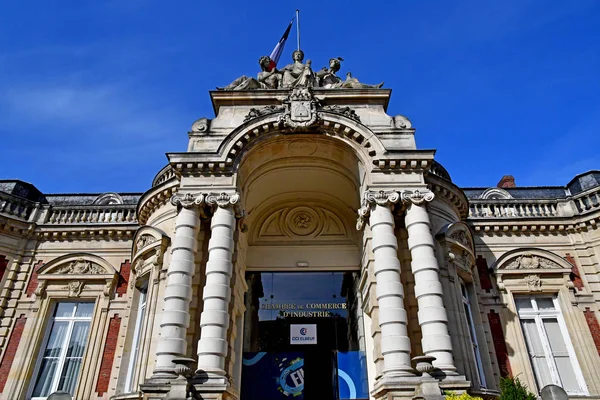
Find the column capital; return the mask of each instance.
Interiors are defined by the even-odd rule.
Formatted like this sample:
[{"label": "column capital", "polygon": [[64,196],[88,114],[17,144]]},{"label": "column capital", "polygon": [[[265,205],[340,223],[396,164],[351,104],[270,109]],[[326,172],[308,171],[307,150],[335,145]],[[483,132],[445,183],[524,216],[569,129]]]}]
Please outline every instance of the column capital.
[{"label": "column capital", "polygon": [[434,193],[428,189],[422,190],[417,189],[413,191],[409,190],[402,191],[401,195],[403,203],[411,203],[417,205],[421,205],[434,199]]},{"label": "column capital", "polygon": [[192,194],[193,193],[188,193],[180,194],[182,193],[177,193],[172,196],[170,200],[171,204],[177,207],[178,209],[183,208],[190,209],[188,208],[198,207],[204,204],[205,198],[204,194],[200,193]]},{"label": "column capital", "polygon": [[358,211],[359,216],[356,225],[356,229],[360,231],[364,226],[366,219],[370,213],[372,207],[376,205],[386,207],[390,207],[400,201],[401,197],[399,192],[392,190],[384,191],[386,190],[373,191],[375,190],[369,190],[364,193],[361,207]]},{"label": "column capital", "polygon": [[227,208],[232,207],[234,211],[237,218],[240,218],[244,216],[244,212],[241,207],[240,202],[240,197],[239,193],[235,192],[229,193],[225,192],[217,193],[212,192],[206,195],[205,201],[207,205],[213,208]]}]

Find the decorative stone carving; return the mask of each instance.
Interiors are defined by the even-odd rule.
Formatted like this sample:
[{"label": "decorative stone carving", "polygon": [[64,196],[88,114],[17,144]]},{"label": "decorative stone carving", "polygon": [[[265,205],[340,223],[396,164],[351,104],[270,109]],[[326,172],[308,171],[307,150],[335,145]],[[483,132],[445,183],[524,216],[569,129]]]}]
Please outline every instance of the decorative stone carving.
[{"label": "decorative stone carving", "polygon": [[41,297],[45,294],[48,281],[46,280],[43,280],[39,281],[34,293],[37,297]]},{"label": "decorative stone carving", "polygon": [[384,82],[377,84],[371,85],[373,84],[366,84],[362,83],[356,78],[352,76],[351,72],[347,72],[346,75],[346,80],[342,83],[341,88],[364,89],[378,89],[382,87],[384,83]]},{"label": "decorative stone carving", "polygon": [[79,258],[68,265],[58,269],[53,273],[58,274],[106,274],[107,272],[104,268],[99,265],[83,259],[84,258]]},{"label": "decorative stone carving", "polygon": [[217,90],[245,90],[268,89],[276,89],[281,87],[282,85],[283,74],[271,65],[272,61],[269,56],[261,56],[258,61],[261,70],[258,74],[256,79],[251,77],[243,76],[238,78],[224,88],[217,88]]},{"label": "decorative stone carving", "polygon": [[421,205],[434,199],[434,193],[428,190],[422,191],[418,190],[411,191],[402,191],[402,198],[403,202],[410,202],[416,205]]},{"label": "decorative stone carving", "polygon": [[396,203],[400,201],[401,197],[400,193],[393,191],[385,191],[381,190],[377,192],[371,191],[366,191],[363,197],[362,207],[358,211],[359,216],[357,222],[356,229],[361,231],[364,226],[365,221],[367,217],[370,213],[372,205],[376,204],[382,206],[389,206]]},{"label": "decorative stone carving", "polygon": [[462,230],[456,230],[450,234],[449,237],[450,238],[457,241],[458,242],[469,248],[471,247],[471,244],[468,237],[466,232]]},{"label": "decorative stone carving", "polygon": [[204,133],[208,131],[210,126],[210,120],[204,117],[199,119],[194,122],[191,128],[191,131],[197,133]]},{"label": "decorative stone carving", "polygon": [[154,236],[148,235],[142,235],[138,240],[136,244],[138,250],[144,247],[157,241],[157,240]]},{"label": "decorative stone carving", "polygon": [[193,194],[189,193],[181,194],[177,193],[171,197],[171,204],[179,208],[183,207],[184,208],[190,208],[199,206],[204,203],[204,195],[199,193],[200,194]]},{"label": "decorative stone carving", "polygon": [[412,124],[410,120],[406,117],[401,115],[396,115],[398,116],[393,117],[393,123],[395,128],[398,129],[408,129],[412,128]]},{"label": "decorative stone carving", "polygon": [[316,76],[318,81],[318,86],[324,88],[339,88],[344,81],[335,74],[341,69],[341,62],[344,58],[338,57],[336,58],[331,58],[329,61],[329,68],[323,67],[320,71],[316,72]]},{"label": "decorative stone carving", "polygon": [[68,296],[71,297],[79,297],[85,285],[85,282],[76,280],[69,282],[64,288],[69,290]]},{"label": "decorative stone carving", "polygon": [[297,228],[304,229],[309,229],[312,224],[312,218],[309,214],[303,213],[298,213],[294,218],[293,220],[294,224]]},{"label": "decorative stone carving", "polygon": [[[116,274],[113,278],[106,283],[103,292],[104,296],[109,297],[111,294],[114,287],[117,282],[117,278]],[[135,280],[136,279],[131,279],[131,282],[134,282]]]},{"label": "decorative stone carving", "polygon": [[266,115],[285,111],[285,106],[268,105],[260,108],[251,108],[248,114],[244,117],[244,122]]},{"label": "decorative stone carving", "polygon": [[228,85],[222,88],[217,87],[217,90],[235,91],[244,90],[287,89],[316,87],[326,89],[363,89],[380,88],[383,86],[383,82],[374,85],[361,83],[358,79],[352,76],[350,72],[346,73],[346,79],[344,80],[336,75],[341,67],[342,57],[337,57],[329,59],[329,68],[324,68],[317,72],[313,72],[311,60],[308,60],[303,64],[304,54],[302,50],[295,50],[292,55],[293,63],[284,66],[281,70],[277,70],[272,60],[267,56],[263,56],[258,60],[261,69],[256,78],[245,76],[241,76]]},{"label": "decorative stone carving", "polygon": [[317,111],[328,112],[344,116],[360,123],[360,118],[352,108],[347,106],[332,105],[320,106],[319,102],[314,96],[311,88],[305,88],[301,87],[292,89],[288,97],[283,101],[283,105],[269,105],[257,108],[251,108],[249,112],[244,119],[244,123],[265,115],[283,113],[279,117],[279,123],[285,127],[295,129],[302,128],[306,128],[316,123],[319,117]]},{"label": "decorative stone carving", "polygon": [[227,193],[223,192],[221,193],[210,193],[206,196],[205,200],[206,204],[212,207],[227,208],[231,206],[233,207],[235,213],[238,218],[242,217],[244,213],[241,208],[239,203],[240,199],[240,195],[237,193]]},{"label": "decorative stone carving", "polygon": [[532,291],[541,291],[542,281],[539,275],[533,274],[529,274],[524,280],[524,281],[527,285],[529,290]]},{"label": "decorative stone carving", "polygon": [[464,270],[469,271],[470,271],[470,267],[471,263],[468,257],[464,254],[459,254],[452,252],[448,252],[445,258],[445,261],[453,263]]},{"label": "decorative stone carving", "polygon": [[313,233],[317,227],[318,223],[318,217],[313,210],[306,207],[299,207],[288,213],[287,218],[284,215],[284,231],[288,230],[294,235],[299,236],[307,236]]},{"label": "decorative stone carving", "polygon": [[105,193],[100,195],[94,200],[93,204],[98,205],[117,205],[124,204],[122,197],[119,194],[115,193]]},{"label": "decorative stone carving", "polygon": [[273,210],[268,216],[263,219],[258,221],[257,229],[251,236],[251,241],[254,243],[260,242],[264,243],[285,242],[292,240],[314,239],[329,242],[351,242],[353,239],[349,237],[348,232],[342,219],[332,211],[323,207],[302,205],[300,206],[287,206]]},{"label": "decorative stone carving", "polygon": [[286,109],[285,113],[281,116],[280,121],[285,126],[294,129],[305,128],[310,126],[317,122],[317,102],[312,93],[311,89],[307,88],[295,88],[284,102]]},{"label": "decorative stone carving", "polygon": [[505,269],[509,270],[522,269],[561,269],[561,266],[555,262],[542,257],[537,256],[530,254],[525,254],[520,256],[515,259],[510,263],[506,265]]},{"label": "decorative stone carving", "polygon": [[510,199],[514,198],[510,195],[510,193],[505,190],[501,188],[490,188],[486,190],[481,194],[480,198],[482,199],[497,200]]},{"label": "decorative stone carving", "polygon": [[311,68],[311,62],[309,59],[304,65],[302,62],[304,58],[304,54],[302,50],[297,50],[292,53],[293,64],[289,64],[282,68],[283,75],[281,87],[286,88],[305,88],[317,86],[317,80],[314,73]]},{"label": "decorative stone carving", "polygon": [[352,108],[348,107],[344,107],[337,105],[328,105],[320,108],[320,111],[324,111],[331,112],[337,114],[339,114],[347,117],[358,122],[361,122],[360,118]]},{"label": "decorative stone carving", "polygon": [[387,206],[398,203],[401,199],[403,203],[411,202],[416,205],[421,205],[426,202],[433,201],[434,195],[430,190],[421,191],[417,189],[413,191],[407,190],[400,192],[392,191],[366,192],[363,199],[363,206],[358,211],[359,217],[356,226],[357,230],[362,230],[365,220],[369,213],[372,204],[377,204],[383,206]]},{"label": "decorative stone carving", "polygon": [[344,81],[335,74],[341,69],[341,61],[344,60],[340,57],[329,59],[329,68],[324,68],[316,73],[317,81],[317,86],[328,89],[349,88],[359,89],[374,88],[380,88],[383,86],[383,82],[377,85],[363,84],[349,72],[346,75],[346,80]]}]

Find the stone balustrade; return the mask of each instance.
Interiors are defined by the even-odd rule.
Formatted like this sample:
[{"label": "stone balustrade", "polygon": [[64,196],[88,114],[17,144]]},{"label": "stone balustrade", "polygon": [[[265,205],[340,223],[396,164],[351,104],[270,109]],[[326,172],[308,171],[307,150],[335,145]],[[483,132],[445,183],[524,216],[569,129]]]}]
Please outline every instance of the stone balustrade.
[{"label": "stone balustrade", "polygon": [[25,220],[28,220],[32,214],[32,212],[36,207],[36,203],[11,195],[7,193],[0,192],[0,214],[7,214],[14,217]]},{"label": "stone balustrade", "polygon": [[543,218],[549,218],[561,216],[558,207],[558,201],[546,200],[523,200],[509,199],[495,200],[470,200],[469,211],[469,218],[530,218],[534,217]]},{"label": "stone balustrade", "polygon": [[94,224],[137,223],[136,205],[95,205],[93,206],[73,206],[69,207],[65,206],[55,207],[50,208],[45,223],[50,224]]},{"label": "stone balustrade", "polygon": [[599,188],[592,188],[594,189],[579,194],[574,196],[572,200],[579,213],[586,213],[593,210],[600,208],[600,192]]},{"label": "stone balustrade", "polygon": [[469,199],[469,219],[478,219],[493,218],[500,219],[523,218],[541,218],[570,217],[577,214],[585,214],[600,209],[600,188],[594,188],[585,192],[562,199],[500,199]]}]

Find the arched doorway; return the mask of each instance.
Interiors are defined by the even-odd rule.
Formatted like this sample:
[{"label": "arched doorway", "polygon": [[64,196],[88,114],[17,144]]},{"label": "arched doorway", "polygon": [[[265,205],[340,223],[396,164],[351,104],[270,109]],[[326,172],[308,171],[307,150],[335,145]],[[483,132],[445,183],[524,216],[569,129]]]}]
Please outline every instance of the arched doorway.
[{"label": "arched doorway", "polygon": [[272,137],[256,145],[246,153],[238,168],[238,184],[247,212],[245,223],[248,227],[245,259],[247,291],[246,295],[243,337],[241,397],[246,398],[281,399],[350,399],[368,397],[361,304],[356,293],[360,278],[361,244],[355,228],[356,211],[360,206],[360,195],[362,165],[351,148],[340,141],[317,134],[297,134]]}]

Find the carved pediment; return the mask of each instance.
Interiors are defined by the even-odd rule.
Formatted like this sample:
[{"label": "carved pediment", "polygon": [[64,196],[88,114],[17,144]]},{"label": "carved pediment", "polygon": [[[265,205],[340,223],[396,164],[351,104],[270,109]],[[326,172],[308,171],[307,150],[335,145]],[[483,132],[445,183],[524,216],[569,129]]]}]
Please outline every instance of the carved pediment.
[{"label": "carved pediment", "polygon": [[559,269],[563,268],[557,263],[551,260],[536,255],[530,254],[524,254],[517,257],[507,264],[504,269],[510,270],[529,269]]},{"label": "carved pediment", "polygon": [[141,235],[138,239],[136,243],[138,249],[140,249],[144,247],[157,241],[158,239],[151,235],[145,234],[146,235]]},{"label": "carved pediment", "polygon": [[80,258],[79,259],[72,261],[68,264],[63,266],[60,266],[51,271],[50,273],[55,274],[75,274],[79,275],[92,274],[107,274],[108,272],[101,266],[91,261]]},{"label": "carved pediment", "polygon": [[463,230],[457,230],[455,231],[450,233],[449,238],[450,238],[457,241],[462,244],[468,247],[471,247],[471,244],[466,232]]},{"label": "carved pediment", "polygon": [[446,225],[442,228],[436,236],[440,241],[446,242],[446,245],[457,245],[468,251],[469,253],[473,254],[474,244],[472,236],[470,231],[468,227],[465,223],[461,222],[457,222]]},{"label": "carved pediment", "polygon": [[290,206],[277,209],[272,212],[259,223],[258,227],[254,232],[252,240],[255,244],[262,242],[266,242],[270,243],[282,241],[286,242],[295,241],[304,242],[302,241],[313,240],[329,242],[348,242],[351,240],[349,231],[343,220],[330,209],[318,205],[306,206]]}]

